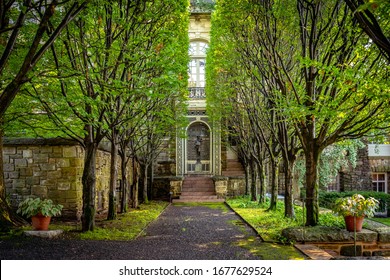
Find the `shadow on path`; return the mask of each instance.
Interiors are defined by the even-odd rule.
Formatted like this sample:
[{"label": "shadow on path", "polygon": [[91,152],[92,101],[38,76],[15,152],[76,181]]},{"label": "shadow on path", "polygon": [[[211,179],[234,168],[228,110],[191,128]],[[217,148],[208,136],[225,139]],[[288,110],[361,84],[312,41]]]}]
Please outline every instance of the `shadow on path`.
[{"label": "shadow on path", "polygon": [[209,260],[214,259],[223,260],[288,259],[303,259],[304,257],[298,253],[290,246],[284,246],[268,243],[264,243],[254,230],[245,223],[231,210],[224,203],[209,205],[169,205],[156,221],[152,222],[140,237],[132,241],[102,241],[80,240],[28,238],[25,237],[7,240],[0,240],[0,259],[64,259],[107,260],[111,259],[118,260],[152,260],[156,259],[167,260],[171,259],[184,260]]}]

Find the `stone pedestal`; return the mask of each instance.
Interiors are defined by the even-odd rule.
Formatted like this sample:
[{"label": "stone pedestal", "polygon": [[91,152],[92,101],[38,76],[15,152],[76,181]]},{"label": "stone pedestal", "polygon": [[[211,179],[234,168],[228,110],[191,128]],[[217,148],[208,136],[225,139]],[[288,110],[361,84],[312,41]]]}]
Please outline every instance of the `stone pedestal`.
[{"label": "stone pedestal", "polygon": [[201,172],[202,170],[202,164],[199,162],[198,161],[195,165],[195,172]]},{"label": "stone pedestal", "polygon": [[53,238],[57,237],[63,233],[63,230],[41,230],[39,231],[33,230],[29,231],[24,231],[24,235],[27,236],[31,236],[45,238]]}]

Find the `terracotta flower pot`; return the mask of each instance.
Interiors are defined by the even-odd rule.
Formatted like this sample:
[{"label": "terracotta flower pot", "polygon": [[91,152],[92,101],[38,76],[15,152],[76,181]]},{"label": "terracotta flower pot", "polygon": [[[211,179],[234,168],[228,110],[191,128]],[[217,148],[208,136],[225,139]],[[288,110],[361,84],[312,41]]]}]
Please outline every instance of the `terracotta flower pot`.
[{"label": "terracotta flower pot", "polygon": [[31,217],[32,221],[32,225],[35,231],[36,230],[48,230],[49,225],[51,220],[51,217],[49,216],[44,216],[41,214],[39,214]]},{"label": "terracotta flower pot", "polygon": [[362,228],[364,217],[363,217],[345,216],[344,218],[347,230],[351,232],[354,232],[354,220],[356,217],[356,232],[360,232],[362,229]]}]

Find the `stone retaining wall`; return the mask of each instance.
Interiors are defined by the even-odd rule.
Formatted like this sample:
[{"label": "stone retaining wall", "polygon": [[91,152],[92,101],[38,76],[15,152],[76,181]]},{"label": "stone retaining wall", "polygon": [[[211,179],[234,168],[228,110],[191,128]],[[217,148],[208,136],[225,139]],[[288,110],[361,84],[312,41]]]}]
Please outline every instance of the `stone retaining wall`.
[{"label": "stone retaining wall", "polygon": [[233,176],[228,177],[224,176],[214,176],[213,178],[215,186],[216,193],[218,197],[219,198],[223,198],[240,196],[245,194],[245,179],[243,176],[231,177]]},{"label": "stone retaining wall", "polygon": [[[372,242],[364,242],[358,241],[360,242],[356,242],[356,256],[373,257],[382,256],[386,256],[386,257],[390,256],[390,243],[382,243],[374,241]],[[334,252],[338,255],[343,256],[355,256],[355,247],[354,242],[334,242],[330,243],[308,243],[314,245],[321,249]]]},{"label": "stone retaining wall", "polygon": [[[53,139],[4,139],[3,151],[4,159],[4,166],[6,193],[10,200],[12,206],[16,208],[19,203],[28,197],[33,197],[50,198],[56,203],[64,205],[62,216],[73,218],[81,214],[82,206],[82,187],[81,180],[84,163],[84,149],[73,141]],[[108,208],[108,196],[110,173],[110,153],[104,150],[99,150],[97,155],[96,170],[97,181],[96,186],[96,208],[102,210]]]},{"label": "stone retaining wall", "polygon": [[[165,199],[170,197],[173,198],[178,197],[181,193],[182,186],[184,178],[175,176],[161,176],[159,177],[154,177],[152,193],[152,198],[161,198]],[[238,196],[245,194],[245,178],[241,177],[236,177],[214,176],[213,178],[215,189],[216,194],[219,198],[223,198]]]},{"label": "stone retaining wall", "polygon": [[[355,248],[354,233],[341,229],[329,227],[318,226],[309,228],[308,227],[290,228],[283,230],[283,236],[289,240],[294,242],[314,245],[321,249],[334,253],[341,256],[355,256]],[[360,232],[356,233],[356,256],[372,257],[381,256],[390,257],[390,227],[374,222],[370,221],[368,225]]]}]

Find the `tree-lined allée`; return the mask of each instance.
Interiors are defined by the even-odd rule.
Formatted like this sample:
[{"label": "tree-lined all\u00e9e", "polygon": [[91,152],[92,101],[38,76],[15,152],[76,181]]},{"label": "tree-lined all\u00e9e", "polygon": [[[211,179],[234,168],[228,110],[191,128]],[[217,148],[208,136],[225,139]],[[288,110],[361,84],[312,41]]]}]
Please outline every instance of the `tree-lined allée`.
[{"label": "tree-lined all\u00e9e", "polygon": [[[348,1],[335,0],[329,1],[247,1],[236,3],[220,0],[212,19],[212,42],[209,53],[208,72],[208,104],[215,118],[219,120],[230,119],[226,123],[233,135],[246,135],[250,143],[255,143],[267,156],[262,158],[273,166],[270,174],[271,194],[271,204],[276,203],[277,185],[274,179],[279,171],[278,167],[282,165],[286,176],[284,185],[286,216],[293,217],[291,191],[291,172],[297,158],[303,158],[305,162],[305,201],[307,209],[306,224],[312,226],[318,224],[318,167],[322,151],[331,145],[349,139],[358,139],[374,131],[388,127],[389,67],[385,48],[377,46],[360,26],[356,17],[356,10],[351,9]],[[260,171],[262,164],[251,154],[258,155],[262,153],[250,148],[247,141],[241,141],[243,152],[248,166],[254,163],[258,165]],[[384,33],[389,32],[388,20],[377,19],[383,23]],[[223,110],[218,110],[218,103],[224,103]],[[230,118],[233,114],[241,117]],[[358,10],[365,14],[367,10]],[[279,165],[279,159],[283,164]]]}]

